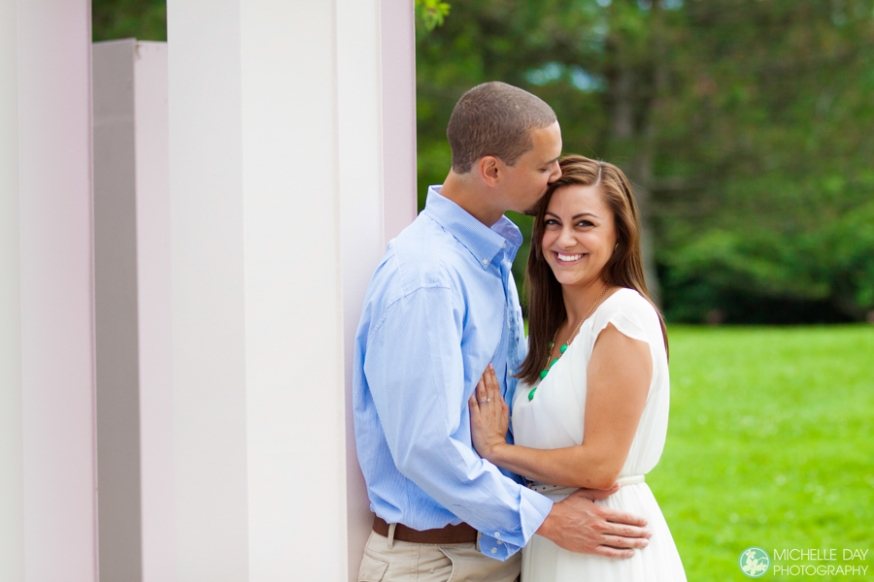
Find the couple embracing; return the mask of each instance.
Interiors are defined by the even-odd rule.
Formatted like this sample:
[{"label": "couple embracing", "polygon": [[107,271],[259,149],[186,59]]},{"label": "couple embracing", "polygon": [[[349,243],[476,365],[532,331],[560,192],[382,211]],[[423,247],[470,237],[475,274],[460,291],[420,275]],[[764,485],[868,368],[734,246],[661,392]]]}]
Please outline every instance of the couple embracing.
[{"label": "couple embracing", "polygon": [[[355,343],[353,390],[357,451],[375,518],[359,571],[360,582],[429,581],[513,582],[521,576],[522,582],[685,581],[683,567],[668,528],[644,477],[659,460],[665,442],[669,402],[667,339],[661,317],[649,299],[643,274],[638,213],[627,178],[613,165],[573,155],[562,157],[560,127],[551,108],[534,94],[495,81],[472,88],[456,103],[447,132],[452,151],[452,167],[443,185],[430,187],[424,212],[392,242],[370,282]],[[529,338],[525,334],[511,264],[523,238],[505,211],[528,212],[535,216],[527,274],[529,294]]]}]

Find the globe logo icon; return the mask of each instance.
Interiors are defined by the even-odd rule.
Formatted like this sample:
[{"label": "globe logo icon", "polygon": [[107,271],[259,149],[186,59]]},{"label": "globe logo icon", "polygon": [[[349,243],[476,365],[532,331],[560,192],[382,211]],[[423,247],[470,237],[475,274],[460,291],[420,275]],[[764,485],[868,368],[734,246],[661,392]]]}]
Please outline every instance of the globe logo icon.
[{"label": "globe logo icon", "polygon": [[764,549],[757,547],[750,547],[742,552],[739,561],[740,568],[745,575],[752,578],[756,578],[764,576],[768,569],[770,564],[770,560],[768,554]]}]

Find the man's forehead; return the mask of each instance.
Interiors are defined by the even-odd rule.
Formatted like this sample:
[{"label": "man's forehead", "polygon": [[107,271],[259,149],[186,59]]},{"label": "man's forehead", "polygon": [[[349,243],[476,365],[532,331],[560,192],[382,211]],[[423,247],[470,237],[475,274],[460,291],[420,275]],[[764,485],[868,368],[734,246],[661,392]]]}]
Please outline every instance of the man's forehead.
[{"label": "man's forehead", "polygon": [[535,149],[545,150],[543,154],[548,162],[556,158],[562,147],[562,139],[560,129],[557,121],[552,125],[532,130],[531,134],[532,138],[535,143]]}]

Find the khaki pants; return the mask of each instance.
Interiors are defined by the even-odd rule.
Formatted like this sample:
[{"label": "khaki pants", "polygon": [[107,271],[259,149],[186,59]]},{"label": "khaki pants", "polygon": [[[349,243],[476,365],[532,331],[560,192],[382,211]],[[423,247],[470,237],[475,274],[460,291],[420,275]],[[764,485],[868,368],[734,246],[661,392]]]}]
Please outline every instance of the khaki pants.
[{"label": "khaki pants", "polygon": [[[365,547],[358,578],[359,582],[516,582],[520,574],[521,552],[517,553],[504,562],[488,558],[479,551],[478,544],[470,543],[448,544],[420,544],[393,540],[372,532]],[[388,534],[393,534],[393,527]]]}]

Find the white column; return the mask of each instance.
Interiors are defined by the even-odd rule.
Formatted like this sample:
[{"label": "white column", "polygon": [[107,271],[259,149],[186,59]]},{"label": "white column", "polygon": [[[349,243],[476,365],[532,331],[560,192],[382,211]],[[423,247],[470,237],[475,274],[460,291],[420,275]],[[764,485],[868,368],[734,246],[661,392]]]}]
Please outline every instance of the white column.
[{"label": "white column", "polygon": [[[386,131],[415,133],[410,106],[386,111],[385,87],[384,20],[377,0],[321,2],[301,0],[173,0],[169,1],[173,355],[177,578],[240,581],[287,579],[326,580],[354,579],[368,522],[367,505],[352,448],[348,388],[352,336],[366,285],[384,247],[387,225],[412,219],[415,206],[415,183],[405,191],[389,190],[386,169],[408,178],[415,175],[414,155],[408,151],[396,162],[388,163]],[[414,91],[411,65],[395,81],[408,98]],[[411,38],[412,8],[398,2],[404,36]]]},{"label": "white column", "polygon": [[[0,525],[12,546],[3,548],[18,555],[0,560],[3,579],[52,582],[57,580],[96,581],[93,338],[91,188],[90,3],[86,0],[59,3],[46,0],[24,2],[5,2],[0,19],[3,130],[0,135],[3,218],[2,300],[2,332],[4,352],[2,369],[4,422],[3,479],[11,481],[12,489],[2,491],[4,512],[10,509],[10,498],[24,510],[12,509],[12,522]],[[11,63],[17,63],[17,73],[11,71]],[[23,545],[19,529],[23,519]]]},{"label": "white column", "polygon": [[173,579],[172,390],[170,379],[170,232],[166,44],[127,39],[94,44],[94,149],[97,409],[100,575],[107,580],[166,582]]}]

